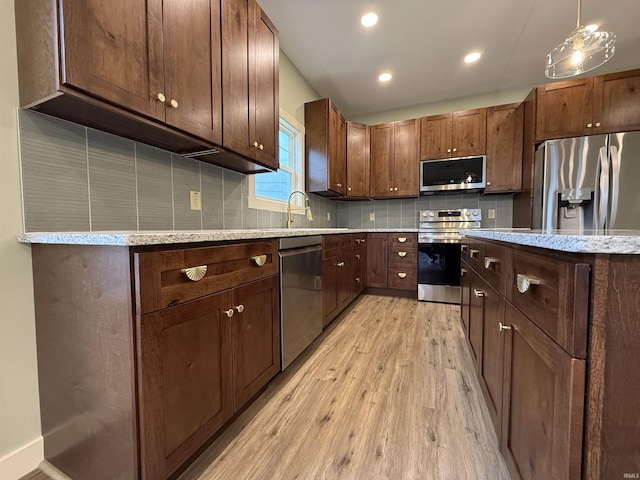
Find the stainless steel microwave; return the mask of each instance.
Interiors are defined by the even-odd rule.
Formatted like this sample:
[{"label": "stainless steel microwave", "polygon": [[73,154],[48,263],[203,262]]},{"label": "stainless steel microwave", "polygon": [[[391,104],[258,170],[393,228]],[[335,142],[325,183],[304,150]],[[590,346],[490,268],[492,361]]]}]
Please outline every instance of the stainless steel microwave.
[{"label": "stainless steel microwave", "polygon": [[462,157],[438,160],[425,160],[420,162],[420,191],[421,195],[428,195],[438,193],[447,193],[476,191],[484,189],[486,185],[486,155],[476,156]]}]

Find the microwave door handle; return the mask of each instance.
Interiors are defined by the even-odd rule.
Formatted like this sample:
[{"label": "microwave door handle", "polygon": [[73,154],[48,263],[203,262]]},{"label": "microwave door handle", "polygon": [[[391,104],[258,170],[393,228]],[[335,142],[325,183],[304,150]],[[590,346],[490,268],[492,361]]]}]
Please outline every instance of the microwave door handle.
[{"label": "microwave door handle", "polygon": [[609,212],[609,217],[607,223],[607,227],[610,228],[615,224],[619,200],[620,162],[620,154],[617,145],[612,145],[609,150],[610,173],[611,177],[610,188],[611,200]]},{"label": "microwave door handle", "polygon": [[599,151],[598,160],[598,164],[596,172],[596,185],[595,206],[597,210],[596,213],[596,229],[600,230],[604,229],[606,220],[609,188],[608,182],[609,178],[609,165],[607,155],[606,147],[601,147]]}]

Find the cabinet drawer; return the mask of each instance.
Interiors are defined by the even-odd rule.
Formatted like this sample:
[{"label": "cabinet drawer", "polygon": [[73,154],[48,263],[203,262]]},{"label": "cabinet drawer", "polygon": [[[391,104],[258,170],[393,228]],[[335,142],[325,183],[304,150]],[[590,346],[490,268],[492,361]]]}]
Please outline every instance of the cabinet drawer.
[{"label": "cabinet drawer", "polygon": [[508,280],[510,256],[507,248],[497,245],[489,243],[482,243],[480,250],[480,261],[481,275],[487,282],[490,285],[501,294],[506,296],[506,291]]},{"label": "cabinet drawer", "polygon": [[406,290],[417,290],[417,269],[414,267],[409,269],[395,268],[388,268],[387,282],[388,288]]},{"label": "cabinet drawer", "polygon": [[482,271],[481,267],[482,249],[484,244],[477,240],[468,238],[463,241],[461,248],[461,259],[466,261],[470,267],[478,272]]},{"label": "cabinet drawer", "polygon": [[413,269],[417,268],[417,250],[413,248],[394,247],[396,246],[390,248],[388,260],[388,267],[392,268],[407,269]]},{"label": "cabinet drawer", "polygon": [[364,255],[362,250],[358,249],[352,252],[353,264],[353,269],[354,273],[358,273],[363,270],[363,265],[365,265],[365,260]]},{"label": "cabinet drawer", "polygon": [[329,258],[333,256],[342,254],[350,251],[353,249],[354,239],[352,234],[335,234],[333,235],[324,235],[322,241],[323,259]]},{"label": "cabinet drawer", "polygon": [[512,251],[512,269],[510,286],[507,290],[507,296],[512,303],[572,356],[580,358],[586,358],[590,266],[586,264],[567,262],[527,252]]},{"label": "cabinet drawer", "polygon": [[[149,252],[134,252],[136,300],[137,313],[144,314],[175,305],[248,282],[273,275],[278,273],[277,244],[275,240],[239,244],[194,248],[177,249]],[[187,269],[206,265],[206,271],[201,279],[189,279]]]},{"label": "cabinet drawer", "polygon": [[411,233],[393,233],[389,235],[389,246],[392,247],[417,248],[417,234]]}]

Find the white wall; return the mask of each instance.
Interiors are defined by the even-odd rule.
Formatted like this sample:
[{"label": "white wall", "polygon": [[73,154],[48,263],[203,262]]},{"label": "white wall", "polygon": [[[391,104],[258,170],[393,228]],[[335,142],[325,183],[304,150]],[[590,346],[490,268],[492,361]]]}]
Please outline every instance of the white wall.
[{"label": "white wall", "polygon": [[280,52],[280,58],[279,97],[280,107],[293,116],[304,126],[304,103],[321,98],[302,76],[295,66],[281,49]]},{"label": "white wall", "polygon": [[14,0],[0,0],[0,63],[2,70],[0,77],[0,269],[0,479],[16,478],[36,467],[42,457],[42,450],[38,395],[31,260],[30,247],[18,243],[15,236],[22,231],[16,112],[18,97],[14,17]]}]

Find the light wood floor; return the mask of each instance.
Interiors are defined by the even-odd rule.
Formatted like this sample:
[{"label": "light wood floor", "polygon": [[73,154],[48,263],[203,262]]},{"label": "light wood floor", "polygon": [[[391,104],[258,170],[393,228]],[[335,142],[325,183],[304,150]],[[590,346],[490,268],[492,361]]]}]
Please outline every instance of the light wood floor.
[{"label": "light wood floor", "polygon": [[462,334],[457,306],[426,303],[410,299],[366,295],[360,297],[344,316],[339,317],[307,351],[269,385],[267,390],[180,476],[178,480],[319,480],[323,479],[424,480],[509,479]]}]

